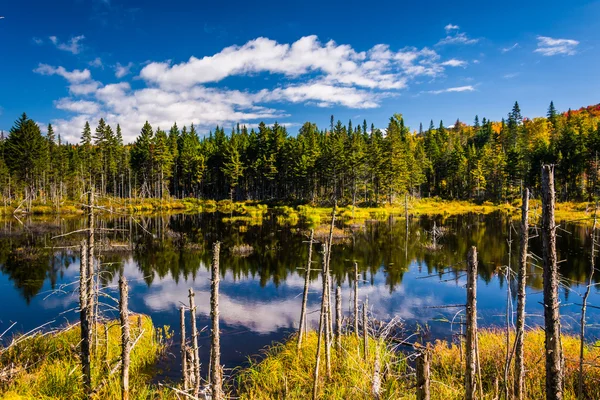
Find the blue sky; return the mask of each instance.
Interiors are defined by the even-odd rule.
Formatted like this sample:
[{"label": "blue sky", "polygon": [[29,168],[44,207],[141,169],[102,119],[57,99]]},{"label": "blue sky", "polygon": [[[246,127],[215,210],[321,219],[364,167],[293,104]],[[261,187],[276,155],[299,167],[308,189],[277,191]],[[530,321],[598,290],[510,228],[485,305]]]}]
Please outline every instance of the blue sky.
[{"label": "blue sky", "polygon": [[393,113],[402,113],[411,129],[442,119],[448,126],[458,118],[469,123],[476,116],[499,119],[505,116],[517,99],[525,116],[543,116],[551,99],[560,111],[600,102],[600,82],[597,71],[600,64],[600,1],[466,1],[456,2],[438,1],[416,2],[380,1],[229,2],[133,0],[22,0],[0,2],[0,84],[0,129],[8,130],[23,110],[42,125],[51,122],[58,133],[71,142],[77,141],[86,119],[94,125],[101,116],[111,124],[121,123],[126,141],[135,138],[145,120],[166,130],[175,120],[181,125],[193,123],[204,133],[218,124],[229,128],[238,122],[254,125],[261,121],[287,123],[292,134],[308,119],[325,129],[332,114],[344,122],[361,123],[364,118],[382,128]]}]

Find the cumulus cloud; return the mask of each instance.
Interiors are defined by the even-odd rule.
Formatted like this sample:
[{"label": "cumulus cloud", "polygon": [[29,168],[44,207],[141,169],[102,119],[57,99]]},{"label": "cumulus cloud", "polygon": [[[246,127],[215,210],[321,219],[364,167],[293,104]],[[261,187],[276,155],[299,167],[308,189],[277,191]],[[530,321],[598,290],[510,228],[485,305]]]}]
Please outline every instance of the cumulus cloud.
[{"label": "cumulus cloud", "polygon": [[33,37],[32,40],[34,44],[38,45],[42,45],[44,43],[43,39],[37,37]]},{"label": "cumulus cloud", "polygon": [[118,63],[115,65],[115,76],[120,79],[127,75],[131,73],[131,68],[133,67],[133,63],[129,61],[129,63],[125,65],[120,65],[122,64]]},{"label": "cumulus cloud", "polygon": [[80,42],[85,38],[84,34],[70,38],[68,42],[60,42],[57,36],[50,36],[49,39],[58,49],[69,52],[73,54],[78,54],[81,52],[82,46]]},{"label": "cumulus cloud", "polygon": [[549,37],[543,36],[537,36],[537,41],[538,39],[537,48],[533,51],[541,54],[545,56],[564,55],[572,55],[576,54],[576,49],[580,42],[575,40],[569,39],[557,39]]},{"label": "cumulus cloud", "polygon": [[64,98],[55,102],[55,108],[63,110],[83,114],[91,115],[96,113],[99,111],[99,107],[97,103],[92,101],[88,101],[82,100],[74,101],[68,98]]},{"label": "cumulus cloud", "polygon": [[429,91],[426,93],[435,94],[449,93],[456,92],[471,92],[475,90],[474,86],[469,85],[467,86],[454,87],[438,90]]},{"label": "cumulus cloud", "polygon": [[[55,107],[78,115],[52,121],[53,125],[70,142],[78,141],[85,120],[96,121],[102,116],[110,125],[120,124],[123,129],[124,140],[131,143],[146,120],[156,127],[168,128],[176,121],[180,125],[194,124],[200,132],[212,129],[216,125],[227,126],[241,121],[252,124],[262,120],[267,122],[290,116],[282,108],[285,103],[303,104],[321,107],[338,106],[359,109],[378,107],[383,99],[397,95],[412,82],[417,83],[420,77],[435,78],[442,76],[447,67],[465,67],[468,63],[454,58],[444,61],[435,50],[428,48],[405,47],[394,51],[388,45],[378,44],[365,51],[358,51],[350,46],[329,41],[323,44],[316,36],[306,36],[292,43],[281,43],[265,38],[258,38],[241,45],[227,47],[215,54],[178,63],[166,62],[150,62],[141,70],[139,77],[141,82],[133,87],[127,82],[105,84],[93,79],[89,70],[73,70],[42,64],[34,71],[46,75],[59,75],[68,80],[71,98],[58,100]],[[217,88],[212,85],[232,76],[253,76],[264,74],[283,79],[264,81],[264,86],[253,91]],[[115,76],[120,79],[128,75],[133,64],[115,64]]]},{"label": "cumulus cloud", "polygon": [[139,76],[147,82],[167,89],[184,88],[199,84],[218,82],[230,76],[252,74],[264,72],[283,75],[291,78],[311,73],[323,74],[328,82],[382,89],[397,89],[405,86],[405,76],[413,74],[434,74],[440,72],[431,66],[439,56],[433,50],[425,49],[406,48],[396,52],[391,51],[387,45],[378,45],[366,52],[358,52],[348,45],[339,45],[332,41],[322,44],[315,35],[304,37],[291,44],[282,44],[270,39],[261,37],[250,41],[241,46],[231,46],[212,56],[206,56],[200,59],[192,56],[188,61],[172,65],[168,62],[153,62],[144,67]]},{"label": "cumulus cloud", "polygon": [[51,66],[47,64],[40,63],[34,71],[35,72],[42,75],[57,75],[61,76],[71,83],[77,83],[85,81],[91,78],[91,74],[89,69],[68,71],[62,66],[56,67]]}]

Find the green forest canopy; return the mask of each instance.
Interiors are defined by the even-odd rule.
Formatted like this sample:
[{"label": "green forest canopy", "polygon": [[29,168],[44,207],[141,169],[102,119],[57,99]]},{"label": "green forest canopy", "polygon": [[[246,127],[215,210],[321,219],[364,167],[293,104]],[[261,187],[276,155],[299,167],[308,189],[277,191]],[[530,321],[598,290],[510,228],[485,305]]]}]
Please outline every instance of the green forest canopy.
[{"label": "green forest canopy", "polygon": [[517,197],[525,184],[535,191],[538,187],[541,163],[556,163],[556,187],[560,200],[579,200],[593,198],[599,190],[600,104],[559,114],[551,103],[546,117],[527,119],[522,116],[517,102],[506,118],[498,121],[475,118],[471,126],[457,120],[452,126],[430,123],[429,127],[411,131],[399,113],[391,117],[385,130],[378,129],[364,121],[360,124],[336,122],[332,115],[330,127],[319,129],[315,123],[306,122],[295,136],[289,134],[285,126],[260,124],[256,130],[238,124],[228,135],[221,126],[201,138],[193,125],[179,128],[175,123],[168,132],[145,123],[133,144],[124,144],[120,125],[113,128],[100,119],[94,131],[86,121],[79,144],[63,143],[50,124],[44,137],[39,126],[25,114],[16,121],[8,136],[0,138],[0,179],[4,200],[78,198],[92,184],[100,194],[121,197],[194,197],[241,200],[278,200],[323,202],[335,198],[345,202],[377,204],[393,201],[407,192],[419,196],[438,196],[443,198],[500,201]]}]

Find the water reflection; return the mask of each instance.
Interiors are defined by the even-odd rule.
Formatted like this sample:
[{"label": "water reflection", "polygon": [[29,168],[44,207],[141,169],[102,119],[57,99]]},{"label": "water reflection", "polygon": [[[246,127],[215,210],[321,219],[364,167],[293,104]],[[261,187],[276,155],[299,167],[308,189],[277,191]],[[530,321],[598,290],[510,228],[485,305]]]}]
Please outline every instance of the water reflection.
[{"label": "water reflection", "polygon": [[[280,226],[274,214],[267,214],[260,224],[225,223],[220,214],[201,214],[152,217],[100,219],[101,227],[107,230],[99,238],[102,284],[110,292],[116,284],[116,276],[121,269],[130,281],[130,306],[134,311],[150,314],[158,325],[178,326],[178,307],[187,301],[187,288],[195,288],[199,322],[203,326],[209,323],[210,244],[216,240],[222,241],[221,269],[222,277],[220,302],[223,333],[223,355],[226,366],[235,366],[273,340],[280,340],[297,328],[303,282],[303,268],[307,261],[306,226]],[[478,246],[480,261],[479,306],[482,325],[502,324],[504,320],[506,293],[505,279],[498,271],[507,261],[510,219],[500,214],[484,216],[470,215],[450,218],[416,218],[411,221],[407,232],[404,220],[388,220],[344,227],[349,235],[333,247],[332,270],[335,282],[341,286],[345,310],[349,311],[354,259],[358,262],[361,273],[359,297],[367,297],[376,317],[383,319],[399,316],[411,327],[418,323],[430,325],[433,335],[446,337],[450,334],[449,325],[440,320],[451,319],[456,310],[427,307],[463,303],[465,298],[463,261],[470,245]],[[50,320],[58,324],[77,319],[75,311],[59,314],[75,307],[78,300],[71,287],[60,286],[77,280],[79,265],[76,248],[71,248],[81,239],[76,236],[51,237],[85,227],[85,221],[76,218],[29,222],[5,221],[0,235],[0,303],[11,306],[0,309],[0,332],[14,320],[21,331],[30,329]],[[583,281],[589,264],[589,228],[567,224],[558,241],[559,259],[567,259],[559,265],[566,284],[561,296],[563,303],[563,324],[566,329],[576,326],[578,292],[585,290],[576,283]],[[529,268],[527,309],[530,325],[541,323],[541,269],[533,264]],[[320,283],[318,270],[312,272],[309,311],[318,311]],[[427,250],[433,223],[444,228],[445,233],[439,240],[441,248],[435,251]],[[240,244],[252,245],[254,252],[247,257],[237,257],[229,250]],[[512,265],[517,266],[518,227],[515,227]],[[542,254],[538,236],[530,241],[532,254]],[[309,323],[316,327],[319,315],[315,312],[308,314]],[[314,251],[314,267],[320,268],[320,251]],[[591,310],[590,321],[598,321],[598,310]],[[597,290],[593,290],[590,303],[598,302]],[[513,297],[517,286],[513,280],[512,285]],[[208,336],[204,335],[201,340],[207,345]],[[61,293],[51,293],[59,287]]]}]

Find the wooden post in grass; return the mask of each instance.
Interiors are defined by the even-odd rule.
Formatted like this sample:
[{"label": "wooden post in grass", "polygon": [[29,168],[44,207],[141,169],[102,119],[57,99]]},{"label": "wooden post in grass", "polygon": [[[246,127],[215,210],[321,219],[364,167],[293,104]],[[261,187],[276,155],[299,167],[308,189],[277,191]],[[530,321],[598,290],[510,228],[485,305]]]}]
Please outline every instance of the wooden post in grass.
[{"label": "wooden post in grass", "polygon": [[366,298],[364,303],[363,304],[363,344],[364,358],[366,362],[368,358],[368,314],[367,316],[368,310],[368,298]]},{"label": "wooden post in grass", "polygon": [[312,260],[312,251],[314,236],[314,229],[311,229],[309,244],[308,259],[305,276],[302,305],[301,312],[299,327],[298,338],[298,342],[297,346],[298,352],[301,348],[302,342],[305,329],[306,319],[306,312],[308,296],[310,279],[310,271]]},{"label": "wooden post in grass", "polygon": [[517,315],[516,319],[515,370],[514,394],[516,400],[524,400],[524,380],[525,376],[524,359],[524,339],[526,288],[526,280],[529,227],[528,223],[529,201],[529,189],[525,188],[523,192],[522,201],[521,230],[519,266],[518,275]]},{"label": "wooden post in grass", "polygon": [[213,254],[211,276],[211,317],[212,321],[211,340],[211,382],[212,400],[222,400],[223,396],[222,389],[222,381],[220,359],[219,303],[219,284],[220,280],[219,267],[220,243],[216,241],[213,245]]},{"label": "wooden post in grass", "polygon": [[554,165],[542,165],[542,227],[541,231],[542,245],[544,311],[545,325],[546,377],[546,400],[561,400],[563,396],[563,370],[562,349],[560,333],[560,320],[558,290],[559,283],[556,250],[556,230],[554,214],[555,204]]},{"label": "wooden post in grass", "polygon": [[180,326],[181,338],[180,342],[181,360],[181,364],[183,380],[183,388],[187,391],[189,387],[188,385],[189,381],[187,362],[186,345],[186,340],[185,317],[185,306],[182,305],[180,308]]},{"label": "wooden post in grass", "polygon": [[128,287],[126,278],[122,274],[119,280],[120,296],[120,315],[122,335],[122,346],[121,365],[122,379],[121,384],[122,400],[129,400],[129,377],[130,355],[130,327],[128,305]]},{"label": "wooden post in grass", "polygon": [[194,397],[198,397],[200,386],[200,363],[199,359],[198,338],[198,334],[196,322],[196,317],[195,294],[193,288],[190,288],[188,297],[189,297],[191,324],[192,352],[192,368],[193,372],[192,377],[192,381],[194,384]]},{"label": "wooden post in grass", "polygon": [[336,330],[335,334],[336,338],[336,346],[338,351],[341,351],[341,337],[342,315],[342,297],[341,290],[339,284],[336,287]]},{"label": "wooden post in grass", "polygon": [[427,349],[421,351],[416,361],[416,376],[417,400],[430,400],[430,370],[429,353]]},{"label": "wooden post in grass", "polygon": [[92,392],[91,383],[91,374],[90,355],[91,337],[89,327],[89,316],[88,297],[87,290],[88,286],[87,273],[87,262],[88,262],[86,241],[82,241],[80,245],[80,274],[79,287],[80,315],[81,337],[81,360],[83,376],[83,385],[86,398],[90,397]]},{"label": "wooden post in grass", "polygon": [[478,265],[477,256],[477,250],[475,246],[472,246],[468,254],[467,263],[467,294],[466,317],[466,363],[465,386],[465,398],[468,400],[474,400],[476,391],[476,374],[477,370],[476,353],[477,317],[476,299],[477,289],[477,269]]},{"label": "wooden post in grass", "polygon": [[354,330],[357,342],[359,338],[359,316],[358,295],[358,284],[359,278],[358,267],[358,263],[354,261]]},{"label": "wooden post in grass", "polygon": [[[313,392],[313,400],[318,400],[318,392],[319,372],[321,352],[321,344],[323,337],[325,321],[326,305],[327,300],[326,297],[326,288],[324,280],[323,281],[322,299],[321,306],[319,324],[318,332],[318,336],[316,356],[316,360],[314,373]],[[327,261],[327,242],[323,246],[323,264],[322,268],[325,269]]]}]

